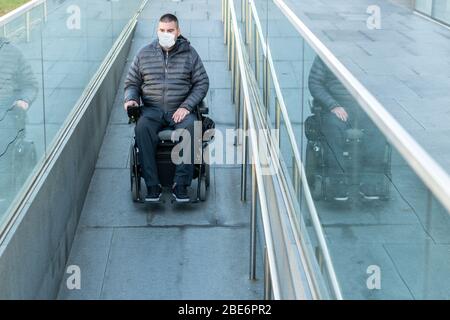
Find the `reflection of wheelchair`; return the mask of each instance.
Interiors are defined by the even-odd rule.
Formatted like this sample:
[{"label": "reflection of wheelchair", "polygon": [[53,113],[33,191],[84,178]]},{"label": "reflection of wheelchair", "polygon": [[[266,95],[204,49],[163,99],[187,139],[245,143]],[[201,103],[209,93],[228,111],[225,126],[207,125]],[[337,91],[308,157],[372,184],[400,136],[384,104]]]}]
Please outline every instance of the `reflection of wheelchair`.
[{"label": "reflection of wheelchair", "polygon": [[25,137],[26,131],[26,120],[27,118],[26,111],[14,106],[12,109],[7,111],[11,113],[17,133],[15,139],[11,144],[12,150],[11,157],[11,161],[13,177],[13,186],[16,193],[22,186],[37,163],[37,154],[34,142],[26,139]]},{"label": "reflection of wheelchair", "polygon": [[[328,201],[329,197],[330,179],[327,168],[328,166],[325,159],[327,159],[326,152],[330,152],[326,146],[327,142],[321,130],[322,124],[321,114],[323,114],[322,107],[311,100],[310,105],[312,115],[305,120],[305,132],[307,139],[307,143],[305,161],[305,170],[307,179],[312,195],[315,200],[323,199]],[[346,178],[349,186],[355,185],[359,185],[361,172],[356,166],[357,155],[359,148],[359,144],[364,143],[364,129],[347,129],[346,134],[343,153],[343,157],[346,162],[342,164],[346,173]],[[387,143],[384,151],[383,170],[383,183],[381,192],[377,198],[381,200],[388,200],[390,191],[391,167],[391,156],[392,150],[390,144]]]},{"label": "reflection of wheelchair", "polygon": [[[202,138],[201,149],[199,155],[201,158],[201,164],[194,164],[194,170],[193,179],[197,179],[196,201],[205,201],[207,196],[207,191],[210,185],[210,165],[206,163],[203,154],[209,143],[213,140],[214,130],[214,122],[205,116],[210,112],[206,104],[203,100],[196,108],[197,116],[198,121],[202,121]],[[156,157],[159,179],[162,187],[169,188],[172,186],[176,167],[172,161],[171,154],[174,147],[179,141],[172,140],[176,135],[174,130],[168,129],[164,129],[158,133],[160,140],[157,150]],[[130,177],[132,197],[133,201],[138,202],[143,202],[141,195],[141,166],[139,162],[139,149],[134,138],[130,148]],[[140,115],[141,107],[128,107],[128,114],[130,122],[137,123]]]}]

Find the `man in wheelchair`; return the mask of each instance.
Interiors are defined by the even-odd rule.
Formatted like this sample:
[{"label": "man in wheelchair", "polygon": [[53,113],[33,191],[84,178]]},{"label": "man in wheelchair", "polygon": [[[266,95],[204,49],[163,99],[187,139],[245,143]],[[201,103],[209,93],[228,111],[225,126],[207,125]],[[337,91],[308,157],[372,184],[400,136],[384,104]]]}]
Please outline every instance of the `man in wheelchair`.
[{"label": "man in wheelchair", "polygon": [[[181,35],[177,17],[171,14],[165,14],[160,18],[157,32],[158,38],[150,44],[142,48],[136,56],[129,70],[125,83],[124,109],[140,105],[141,100],[143,105],[140,117],[135,128],[135,137],[139,153],[139,160],[142,172],[147,188],[146,202],[155,202],[160,200],[162,189],[158,176],[156,152],[160,140],[158,133],[167,127],[176,130],[186,130],[191,140],[191,146],[194,146],[194,123],[197,119],[197,114],[195,109],[205,97],[209,88],[209,79],[200,57],[188,40]],[[177,202],[188,202],[189,198],[187,190],[193,180],[194,164],[194,150],[191,151],[191,162],[184,162],[176,166],[174,181],[172,188],[172,192]]]},{"label": "man in wheelchair", "polygon": [[323,165],[328,179],[325,189],[325,198],[343,201],[348,200],[350,177],[358,176],[359,193],[366,199],[371,200],[384,198],[387,196],[385,176],[390,164],[390,153],[387,157],[389,147],[384,137],[343,85],[319,57],[316,57],[309,75],[309,89],[313,98],[312,109],[318,119],[318,124],[323,143]]},{"label": "man in wheelchair", "polygon": [[27,112],[35,100],[39,92],[37,80],[29,63],[18,47],[11,41],[0,36],[0,213],[6,210],[16,193],[22,186],[36,163],[36,152],[34,142],[26,139],[26,128]]}]

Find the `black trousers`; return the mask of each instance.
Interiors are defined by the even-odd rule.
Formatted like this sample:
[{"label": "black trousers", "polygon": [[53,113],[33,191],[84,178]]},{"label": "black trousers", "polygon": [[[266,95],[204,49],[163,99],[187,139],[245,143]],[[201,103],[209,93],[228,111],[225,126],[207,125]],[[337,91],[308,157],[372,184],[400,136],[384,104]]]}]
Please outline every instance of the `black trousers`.
[{"label": "black trousers", "polygon": [[158,185],[160,183],[157,170],[156,155],[158,145],[160,141],[158,135],[161,130],[169,128],[175,130],[186,130],[186,134],[189,133],[191,149],[191,158],[188,163],[184,162],[176,166],[174,182],[180,185],[190,186],[193,178],[194,162],[194,124],[197,119],[195,114],[188,114],[182,122],[176,123],[172,120],[173,112],[164,112],[161,108],[155,107],[144,107],[142,113],[135,128],[136,143],[140,151],[140,161],[142,169],[142,174],[147,187]]},{"label": "black trousers", "polygon": [[327,149],[325,153],[325,163],[327,164],[328,174],[331,178],[341,177],[348,174],[346,164],[347,160],[344,158],[346,130],[353,128],[362,129],[364,132],[362,143],[358,144],[359,150],[353,156],[352,168],[357,168],[357,173],[359,173],[363,181],[370,183],[382,177],[384,173],[384,159],[386,144],[386,140],[380,131],[373,123],[369,117],[361,112],[349,112],[349,119],[345,123],[334,114],[330,112],[322,114],[322,132],[325,136],[326,142],[324,147]]}]

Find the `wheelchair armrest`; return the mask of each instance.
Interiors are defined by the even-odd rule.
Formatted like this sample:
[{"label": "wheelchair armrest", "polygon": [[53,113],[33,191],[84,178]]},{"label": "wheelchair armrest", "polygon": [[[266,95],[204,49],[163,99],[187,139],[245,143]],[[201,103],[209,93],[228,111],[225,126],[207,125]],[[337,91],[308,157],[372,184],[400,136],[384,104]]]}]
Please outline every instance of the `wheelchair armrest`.
[{"label": "wheelchair armrest", "polygon": [[311,97],[308,102],[309,102],[310,110],[312,114],[320,114],[323,110],[322,106],[319,104],[315,102],[314,98]]},{"label": "wheelchair armrest", "polygon": [[209,113],[209,109],[205,100],[201,100],[203,101],[197,106],[197,111],[199,115],[199,116],[206,115]]}]

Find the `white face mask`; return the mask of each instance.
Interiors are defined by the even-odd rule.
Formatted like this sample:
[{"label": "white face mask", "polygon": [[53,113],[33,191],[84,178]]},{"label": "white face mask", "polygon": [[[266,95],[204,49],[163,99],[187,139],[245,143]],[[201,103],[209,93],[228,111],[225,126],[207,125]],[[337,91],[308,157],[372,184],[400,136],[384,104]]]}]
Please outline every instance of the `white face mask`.
[{"label": "white face mask", "polygon": [[172,47],[175,43],[175,36],[174,34],[162,32],[158,31],[158,35],[159,43],[163,48],[167,49]]}]

